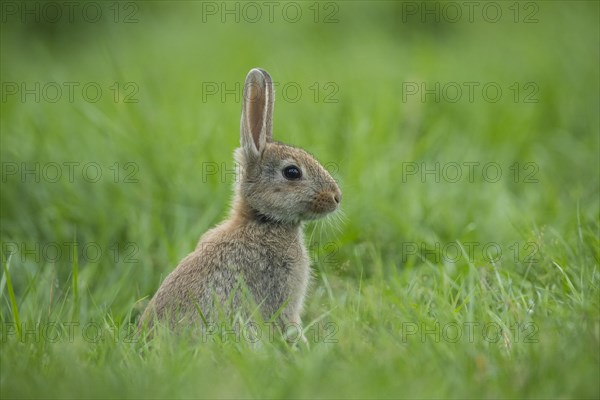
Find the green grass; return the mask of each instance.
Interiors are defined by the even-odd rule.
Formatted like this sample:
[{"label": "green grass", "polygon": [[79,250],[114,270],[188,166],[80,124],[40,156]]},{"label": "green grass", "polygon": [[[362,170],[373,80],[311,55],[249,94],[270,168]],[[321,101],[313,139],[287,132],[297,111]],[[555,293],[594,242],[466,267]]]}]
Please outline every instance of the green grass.
[{"label": "green grass", "polygon": [[[2,188],[0,195],[3,276],[0,285],[0,392],[2,398],[196,398],[200,397],[497,398],[600,398],[600,336],[599,39],[598,2],[538,2],[537,23],[514,23],[510,2],[500,2],[504,18],[493,24],[475,14],[475,22],[435,22],[407,16],[401,2],[339,2],[335,24],[313,23],[312,3],[300,3],[305,18],[290,24],[277,13],[274,22],[220,22],[218,15],[203,22],[202,3],[140,2],[135,24],[114,23],[108,3],[100,22],[24,23],[12,17],[1,24],[1,134]],[[342,224],[307,224],[307,238],[313,259],[314,280],[304,313],[310,347],[291,348],[276,337],[257,346],[245,340],[200,340],[192,334],[160,332],[150,344],[135,337],[131,328],[162,280],[193,247],[202,233],[226,216],[231,195],[232,150],[238,145],[240,105],[234,95],[206,95],[206,87],[234,90],[251,67],[266,68],[277,82],[274,133],[277,140],[307,148],[334,172],[344,193]],[[434,85],[495,82],[504,92],[498,102],[487,101],[477,89],[472,103],[465,92],[458,102],[415,95],[402,99],[407,83]],[[33,95],[7,95],[7,82],[19,84],[78,82],[73,102],[65,94],[54,104],[50,86],[37,103]],[[80,89],[92,81],[104,91],[99,102],[85,101]],[[453,183],[452,162],[462,166],[463,178]],[[492,168],[482,175],[483,166],[499,166],[503,174],[495,181]],[[440,176],[419,174],[440,164]],[[477,163],[471,180],[465,163]],[[293,87],[301,87],[302,95],[295,102]],[[519,19],[532,10],[523,3]],[[21,176],[23,167],[40,171]],[[103,175],[94,183],[97,166]],[[130,94],[137,103],[122,102]],[[63,174],[54,180],[57,164]]]}]

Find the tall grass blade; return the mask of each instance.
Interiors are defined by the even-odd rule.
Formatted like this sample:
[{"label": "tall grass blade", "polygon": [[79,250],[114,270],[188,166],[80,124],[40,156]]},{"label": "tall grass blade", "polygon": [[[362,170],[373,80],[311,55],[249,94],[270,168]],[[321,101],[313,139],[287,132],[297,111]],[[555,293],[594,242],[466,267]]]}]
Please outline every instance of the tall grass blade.
[{"label": "tall grass blade", "polygon": [[78,250],[76,232],[74,235],[74,246],[72,246],[72,252],[71,256],[72,262],[72,282],[73,302],[73,306],[72,317],[73,321],[79,321],[79,303],[78,280],[78,272],[79,268],[78,259]]},{"label": "tall grass blade", "polygon": [[15,323],[18,337],[21,338],[21,326],[19,313],[15,295],[10,276],[9,270],[10,262],[12,257],[12,253],[8,258],[6,262],[3,266],[4,270],[4,276],[6,280],[6,285],[11,305],[11,309],[14,322]]}]

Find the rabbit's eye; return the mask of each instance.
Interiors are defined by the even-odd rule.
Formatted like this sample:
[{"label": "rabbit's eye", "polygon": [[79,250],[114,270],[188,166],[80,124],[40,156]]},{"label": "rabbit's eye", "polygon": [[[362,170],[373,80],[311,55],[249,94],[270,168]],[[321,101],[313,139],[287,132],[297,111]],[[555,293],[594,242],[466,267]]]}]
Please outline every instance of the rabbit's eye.
[{"label": "rabbit's eye", "polygon": [[286,179],[291,180],[297,180],[301,178],[302,177],[302,173],[299,167],[293,165],[289,166],[288,166],[283,169],[283,175]]}]

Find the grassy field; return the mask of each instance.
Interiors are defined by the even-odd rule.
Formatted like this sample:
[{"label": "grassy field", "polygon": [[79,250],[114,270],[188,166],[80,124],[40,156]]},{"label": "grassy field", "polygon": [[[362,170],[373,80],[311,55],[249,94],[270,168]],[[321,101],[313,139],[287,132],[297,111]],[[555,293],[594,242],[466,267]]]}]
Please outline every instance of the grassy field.
[{"label": "grassy field", "polygon": [[[2,248],[0,398],[331,398],[598,398],[600,394],[600,276],[599,3],[576,1],[466,3],[408,2],[239,3],[158,1],[134,3],[74,2],[72,12],[41,2],[3,2],[1,30],[1,242]],[[265,330],[260,341],[220,331],[206,337],[160,332],[150,344],[135,337],[131,328],[163,279],[194,247],[200,235],[227,215],[234,180],[232,154],[238,144],[241,86],[248,69],[259,66],[269,71],[276,83],[275,139],[306,148],[333,172],[344,193],[342,222],[307,224],[306,235],[313,261],[314,278],[304,316],[309,346],[289,346]]]}]

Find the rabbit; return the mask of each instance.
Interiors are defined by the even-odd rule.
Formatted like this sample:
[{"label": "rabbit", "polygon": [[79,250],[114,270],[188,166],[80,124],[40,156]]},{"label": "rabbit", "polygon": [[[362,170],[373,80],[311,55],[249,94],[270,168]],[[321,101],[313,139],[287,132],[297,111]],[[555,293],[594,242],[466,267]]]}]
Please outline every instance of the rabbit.
[{"label": "rabbit", "polygon": [[320,218],[337,210],[340,205],[342,194],[335,180],[317,160],[304,150],[274,141],[272,136],[274,93],[271,77],[264,69],[254,68],[247,75],[243,92],[241,120],[240,147],[235,150],[234,157],[238,166],[230,215],[226,220],[208,231],[201,237],[196,248],[169,274],[147,306],[140,320],[140,325],[151,327],[156,320],[168,322],[170,326],[218,320],[220,315],[230,317],[242,307],[243,296],[234,293],[242,284],[258,306],[263,322],[275,317],[276,324],[283,330],[287,324],[301,325],[301,314],[310,279],[309,256],[304,243],[303,222]]}]

